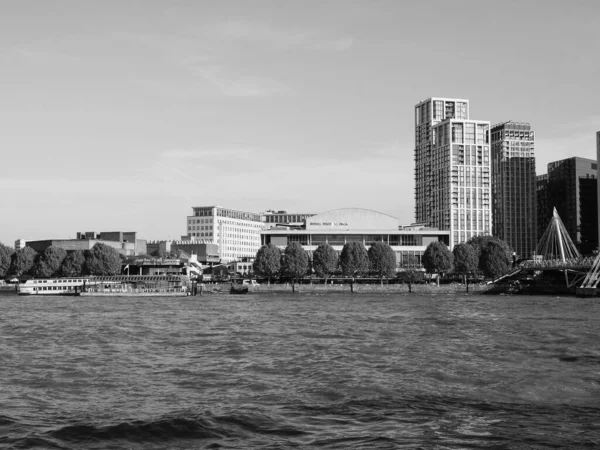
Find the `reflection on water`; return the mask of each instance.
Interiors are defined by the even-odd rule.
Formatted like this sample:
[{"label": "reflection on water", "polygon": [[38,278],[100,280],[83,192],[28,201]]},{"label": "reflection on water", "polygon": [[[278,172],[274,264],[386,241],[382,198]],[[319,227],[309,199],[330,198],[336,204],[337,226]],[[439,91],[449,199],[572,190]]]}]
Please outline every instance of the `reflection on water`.
[{"label": "reflection on water", "polygon": [[600,314],[600,303],[594,299],[492,296],[326,295],[263,295],[174,298],[44,298],[0,297],[0,380],[0,445],[28,448],[180,448],[199,447],[222,448],[485,448],[493,446],[504,448],[574,448],[600,445]]}]

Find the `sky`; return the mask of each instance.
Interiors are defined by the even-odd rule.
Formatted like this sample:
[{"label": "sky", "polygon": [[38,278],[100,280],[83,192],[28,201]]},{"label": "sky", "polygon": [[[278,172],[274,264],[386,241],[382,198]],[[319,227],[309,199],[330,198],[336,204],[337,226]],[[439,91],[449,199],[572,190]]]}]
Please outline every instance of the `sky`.
[{"label": "sky", "polygon": [[195,206],[216,205],[255,213],[272,209],[300,213],[317,213],[345,207],[365,208],[396,216],[405,224],[414,222],[414,105],[432,96],[470,99],[470,118],[496,123],[508,120],[529,122],[536,132],[536,173],[545,173],[548,162],[576,156],[596,159],[595,133],[600,130],[600,3],[596,0],[447,1],[323,0],[213,0],[103,0],[0,0],[0,241],[11,246],[16,239],[74,238],[78,231],[138,231],[140,239],[177,239],[186,232],[186,218]]}]

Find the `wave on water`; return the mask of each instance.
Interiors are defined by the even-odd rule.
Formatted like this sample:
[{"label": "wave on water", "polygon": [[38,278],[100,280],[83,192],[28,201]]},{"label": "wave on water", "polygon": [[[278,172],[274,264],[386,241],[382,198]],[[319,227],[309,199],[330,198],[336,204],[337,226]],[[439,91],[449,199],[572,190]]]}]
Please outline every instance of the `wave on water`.
[{"label": "wave on water", "polygon": [[79,424],[69,425],[48,433],[53,437],[66,441],[75,442],[91,440],[101,440],[122,439],[138,441],[162,439],[167,440],[174,438],[205,438],[224,437],[224,434],[218,432],[210,422],[199,418],[192,418],[174,417],[176,418],[163,419],[147,422],[138,420],[111,425],[100,426],[89,424]]},{"label": "wave on water", "polygon": [[205,416],[197,415],[179,415],[162,417],[152,420],[134,420],[111,424],[73,423],[42,434],[31,434],[11,441],[16,448],[105,448],[112,442],[115,446],[119,443],[144,448],[151,446],[145,444],[173,442],[196,440],[228,442],[250,441],[259,436],[269,436],[269,440],[280,438],[284,440],[291,437],[304,435],[305,432],[293,426],[285,424],[283,420],[276,420],[262,414],[234,414],[215,416],[209,414]]}]

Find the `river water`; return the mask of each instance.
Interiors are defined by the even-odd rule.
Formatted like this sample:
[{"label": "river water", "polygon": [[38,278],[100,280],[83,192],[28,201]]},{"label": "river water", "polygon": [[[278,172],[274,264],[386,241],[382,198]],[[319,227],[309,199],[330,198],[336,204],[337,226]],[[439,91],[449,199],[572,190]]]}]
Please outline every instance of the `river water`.
[{"label": "river water", "polygon": [[525,296],[333,294],[311,295],[295,294],[152,298],[0,297],[0,448],[126,449],[201,448],[285,449],[290,448],[352,449],[579,448],[600,447],[600,300]]}]

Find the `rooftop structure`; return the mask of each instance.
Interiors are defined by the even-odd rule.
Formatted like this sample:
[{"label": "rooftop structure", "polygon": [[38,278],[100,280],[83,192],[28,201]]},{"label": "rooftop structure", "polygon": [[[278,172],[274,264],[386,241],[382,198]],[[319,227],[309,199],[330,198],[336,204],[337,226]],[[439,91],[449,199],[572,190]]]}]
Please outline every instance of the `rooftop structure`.
[{"label": "rooftop structure", "polygon": [[267,210],[261,214],[261,220],[265,223],[269,225],[301,225],[308,218],[315,215],[314,213],[288,213],[287,211],[283,211]]}]

